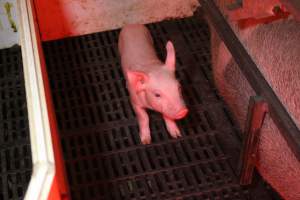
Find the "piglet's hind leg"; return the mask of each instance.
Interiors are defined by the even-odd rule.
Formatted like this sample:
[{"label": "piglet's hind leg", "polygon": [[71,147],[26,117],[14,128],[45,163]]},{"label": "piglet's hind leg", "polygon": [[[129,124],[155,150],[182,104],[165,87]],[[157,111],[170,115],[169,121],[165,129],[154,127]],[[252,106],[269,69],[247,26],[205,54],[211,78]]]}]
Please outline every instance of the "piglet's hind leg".
[{"label": "piglet's hind leg", "polygon": [[150,144],[151,142],[151,138],[149,124],[149,118],[147,113],[145,109],[134,105],[133,107],[136,114],[139,126],[139,132],[142,144]]}]

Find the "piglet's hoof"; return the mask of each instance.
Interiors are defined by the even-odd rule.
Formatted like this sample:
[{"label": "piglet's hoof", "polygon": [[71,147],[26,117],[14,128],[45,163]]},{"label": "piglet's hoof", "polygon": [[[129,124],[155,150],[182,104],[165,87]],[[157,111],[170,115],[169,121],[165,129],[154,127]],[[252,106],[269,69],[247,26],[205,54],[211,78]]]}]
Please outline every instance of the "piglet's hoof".
[{"label": "piglet's hoof", "polygon": [[142,144],[147,145],[145,144],[150,144],[151,142],[151,138],[150,133],[148,134],[140,134]]},{"label": "piglet's hoof", "polygon": [[173,124],[168,124],[167,127],[167,129],[170,134],[173,138],[177,138],[182,136],[180,131],[176,124],[174,123],[175,124],[171,123]]}]

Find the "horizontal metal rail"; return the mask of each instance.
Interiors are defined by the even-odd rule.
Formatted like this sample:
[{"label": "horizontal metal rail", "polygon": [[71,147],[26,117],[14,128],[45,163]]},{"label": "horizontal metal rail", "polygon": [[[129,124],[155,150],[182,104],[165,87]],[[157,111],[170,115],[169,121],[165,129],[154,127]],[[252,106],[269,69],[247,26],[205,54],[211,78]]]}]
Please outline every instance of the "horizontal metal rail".
[{"label": "horizontal metal rail", "polygon": [[295,123],[282,104],[256,65],[227,22],[218,8],[215,4],[213,0],[199,0],[205,15],[209,18],[220,37],[224,42],[238,65],[250,84],[257,94],[264,98],[268,104],[269,110],[270,115],[280,130],[288,144],[291,149],[300,162],[300,132],[298,128]]}]

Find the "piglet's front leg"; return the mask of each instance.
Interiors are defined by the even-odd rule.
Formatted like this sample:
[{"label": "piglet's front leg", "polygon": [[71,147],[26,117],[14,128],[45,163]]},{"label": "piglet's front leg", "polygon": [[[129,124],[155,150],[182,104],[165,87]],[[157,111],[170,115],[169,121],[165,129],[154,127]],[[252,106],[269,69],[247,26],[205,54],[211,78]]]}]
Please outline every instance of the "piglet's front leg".
[{"label": "piglet's front leg", "polygon": [[136,114],[139,126],[139,132],[142,144],[150,144],[151,142],[151,138],[149,124],[149,118],[147,113],[145,109],[139,106],[133,105],[134,110]]},{"label": "piglet's front leg", "polygon": [[173,138],[176,138],[181,137],[181,134],[179,129],[175,121],[170,119],[166,117],[164,117],[165,123],[168,131]]}]

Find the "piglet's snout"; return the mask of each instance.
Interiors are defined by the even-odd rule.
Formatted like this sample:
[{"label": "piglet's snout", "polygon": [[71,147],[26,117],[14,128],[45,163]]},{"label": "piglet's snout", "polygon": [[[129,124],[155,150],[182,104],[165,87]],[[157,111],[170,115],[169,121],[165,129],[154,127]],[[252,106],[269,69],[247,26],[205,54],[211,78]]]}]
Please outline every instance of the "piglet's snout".
[{"label": "piglet's snout", "polygon": [[187,115],[188,111],[188,109],[187,108],[183,108],[177,113],[175,118],[177,119],[181,119],[185,117]]}]

